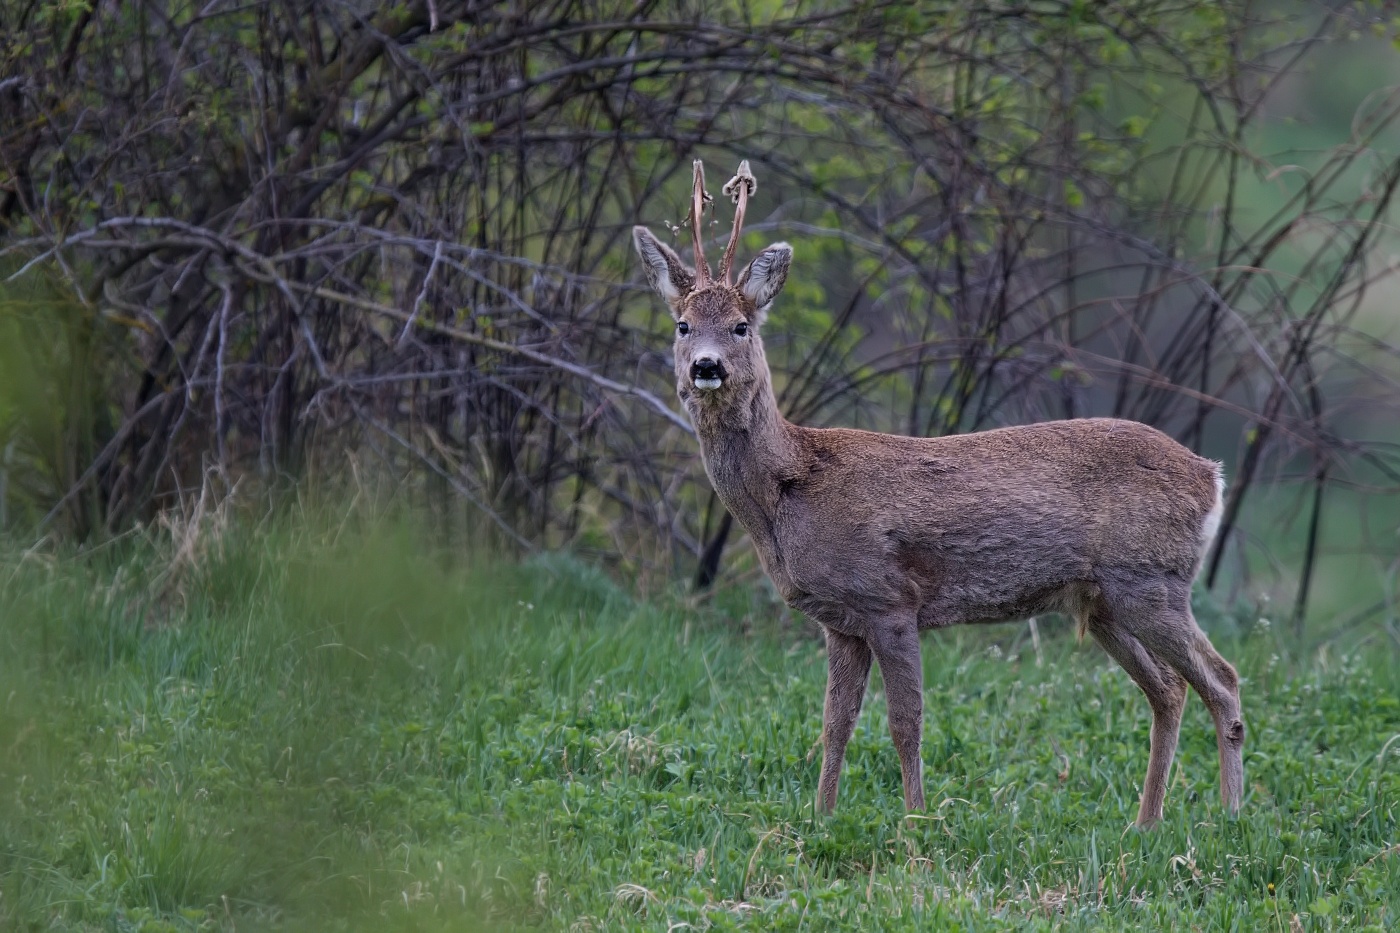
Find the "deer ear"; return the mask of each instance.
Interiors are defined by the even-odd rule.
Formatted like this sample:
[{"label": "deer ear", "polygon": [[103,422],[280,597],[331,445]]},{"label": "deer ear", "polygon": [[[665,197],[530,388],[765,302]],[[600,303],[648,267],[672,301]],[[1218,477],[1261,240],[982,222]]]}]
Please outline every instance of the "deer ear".
[{"label": "deer ear", "polygon": [[667,303],[674,315],[678,314],[681,300],[693,287],[695,280],[694,272],[688,268],[674,251],[656,238],[645,226],[635,226],[633,230],[634,245],[643,262],[649,284]]},{"label": "deer ear", "polygon": [[741,292],[755,305],[755,323],[761,323],[769,306],[783,287],[789,270],[793,249],[786,243],[777,243],[766,248],[741,272],[736,283]]}]

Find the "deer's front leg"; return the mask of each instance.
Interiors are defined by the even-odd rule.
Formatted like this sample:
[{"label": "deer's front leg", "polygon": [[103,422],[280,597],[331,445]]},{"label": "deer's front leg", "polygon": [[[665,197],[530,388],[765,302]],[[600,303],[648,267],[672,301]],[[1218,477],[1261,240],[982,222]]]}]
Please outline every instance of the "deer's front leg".
[{"label": "deer's front leg", "polygon": [[887,700],[890,732],[900,759],[906,808],[910,810],[922,810],[925,805],[922,777],[921,740],[923,704],[922,689],[922,668],[917,623],[915,618],[897,616],[879,621],[871,630],[870,643],[880,667]]},{"label": "deer's front leg", "polygon": [[819,808],[830,813],[836,804],[840,774],[846,747],[859,714],[868,682],[872,658],[870,647],[861,639],[826,628],[828,658],[828,681],[824,708],[823,733],[824,754],[818,792]]}]

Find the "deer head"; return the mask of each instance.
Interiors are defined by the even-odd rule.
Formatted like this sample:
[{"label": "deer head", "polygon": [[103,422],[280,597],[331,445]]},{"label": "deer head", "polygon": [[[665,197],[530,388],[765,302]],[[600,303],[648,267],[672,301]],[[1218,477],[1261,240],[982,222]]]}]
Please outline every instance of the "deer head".
[{"label": "deer head", "polygon": [[758,330],[787,277],[792,251],[786,242],[767,247],[730,283],[731,268],[749,197],[757,186],[746,160],[723,190],[736,204],[733,229],[716,276],[712,277],[703,253],[701,219],[706,203],[713,201],[705,190],[702,161],[695,160],[690,222],[697,268],[687,267],[676,253],[642,226],[633,227],[634,243],[642,259],[650,285],[665,300],[677,324],[674,351],[678,393],[687,407],[729,406],[750,397],[767,378],[767,366]]}]

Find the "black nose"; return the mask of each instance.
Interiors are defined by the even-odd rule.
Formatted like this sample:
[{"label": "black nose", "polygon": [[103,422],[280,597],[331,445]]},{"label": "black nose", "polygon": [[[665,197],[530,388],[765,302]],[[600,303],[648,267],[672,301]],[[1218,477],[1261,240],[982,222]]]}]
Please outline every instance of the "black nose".
[{"label": "black nose", "polygon": [[692,362],[691,375],[693,380],[704,379],[718,379],[723,380],[727,375],[722,363],[714,359],[706,357],[701,357]]}]

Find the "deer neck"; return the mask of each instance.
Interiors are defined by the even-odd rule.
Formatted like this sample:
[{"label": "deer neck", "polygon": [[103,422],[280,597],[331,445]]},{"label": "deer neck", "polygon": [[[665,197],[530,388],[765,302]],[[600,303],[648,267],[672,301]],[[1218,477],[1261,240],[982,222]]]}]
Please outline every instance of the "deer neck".
[{"label": "deer neck", "polygon": [[778,501],[780,478],[794,473],[797,457],[797,445],[793,426],[784,419],[779,411],[768,374],[765,370],[748,391],[718,403],[692,397],[688,406],[699,437],[705,469],[720,498],[753,538],[761,553],[774,547],[772,524]]}]

